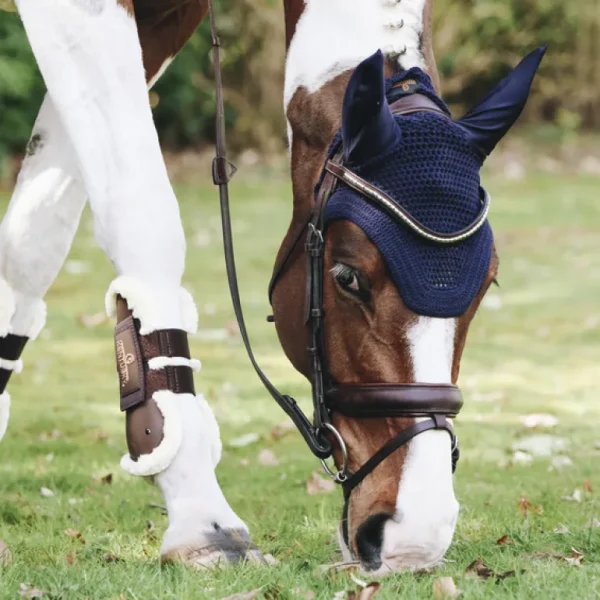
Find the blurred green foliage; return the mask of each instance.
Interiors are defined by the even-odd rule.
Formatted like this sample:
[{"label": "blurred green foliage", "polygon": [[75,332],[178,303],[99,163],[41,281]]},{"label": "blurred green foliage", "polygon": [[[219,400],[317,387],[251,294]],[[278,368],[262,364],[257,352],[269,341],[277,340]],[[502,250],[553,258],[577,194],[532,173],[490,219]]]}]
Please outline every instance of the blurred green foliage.
[{"label": "blurred green foliage", "polygon": [[[570,133],[584,127],[600,127],[600,0],[580,0],[573,2],[558,0],[436,0],[435,46],[445,97],[459,114],[479,98],[528,51],[542,44],[549,44],[549,53],[541,68],[526,115],[529,121],[551,123]],[[283,147],[285,127],[281,102],[284,61],[284,34],[281,2],[273,0],[222,0],[219,4],[219,27],[223,44],[224,77],[227,88],[227,113],[232,144],[237,147],[255,147],[264,151],[276,151]],[[212,140],[214,103],[208,24],[206,20],[155,88],[155,120],[164,146],[179,149]],[[22,152],[45,90],[17,15],[0,12],[0,157]]]}]

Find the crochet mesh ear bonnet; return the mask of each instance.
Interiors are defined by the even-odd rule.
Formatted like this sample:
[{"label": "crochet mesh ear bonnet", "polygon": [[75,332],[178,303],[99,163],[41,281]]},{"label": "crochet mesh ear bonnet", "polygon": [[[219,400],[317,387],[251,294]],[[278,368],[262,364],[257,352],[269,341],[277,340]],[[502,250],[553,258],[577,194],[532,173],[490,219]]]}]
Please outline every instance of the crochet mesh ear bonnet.
[{"label": "crochet mesh ear bonnet", "polygon": [[[459,121],[453,121],[448,108],[436,94],[428,75],[416,67],[383,81],[383,57],[380,51],[359,65],[349,82],[344,102],[342,128],[332,145],[330,157],[343,145],[345,165],[358,175],[387,194],[425,226],[440,233],[455,233],[470,225],[481,212],[480,169],[485,159],[519,116],[525,104],[533,77],[544,53],[544,47],[531,54],[475,108]],[[380,252],[406,306],[418,314],[444,318],[463,315],[477,294],[489,270],[493,241],[491,229],[488,222],[474,235],[463,241],[448,245],[440,245],[425,239],[392,218],[354,190],[340,182],[326,207],[326,223],[340,218],[349,220],[361,227]],[[393,116],[387,104],[403,93],[418,93],[426,96],[440,107],[448,117],[431,111]],[[393,87],[403,81],[407,85]]]}]

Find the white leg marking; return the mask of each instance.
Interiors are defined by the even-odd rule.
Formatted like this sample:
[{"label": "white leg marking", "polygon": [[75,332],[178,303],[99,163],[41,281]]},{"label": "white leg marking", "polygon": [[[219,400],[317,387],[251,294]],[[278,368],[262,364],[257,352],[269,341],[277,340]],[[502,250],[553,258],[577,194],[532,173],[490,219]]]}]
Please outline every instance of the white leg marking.
[{"label": "white leg marking", "polygon": [[[444,431],[429,431],[419,435],[410,442],[397,496],[396,518],[386,524],[382,551],[383,571],[394,570],[399,567],[411,567],[424,568],[435,564],[440,561],[451,543],[458,514],[459,506],[454,495],[451,464],[451,444],[449,434]],[[419,317],[408,334],[415,381],[422,383],[451,383],[451,375],[456,327],[456,320]]]},{"label": "white leg marking", "polygon": [[[139,282],[150,292],[140,303],[152,316],[152,328],[183,328],[189,317],[182,306],[180,285],[184,267],[185,243],[178,205],[167,175],[150,110],[137,28],[133,19],[115,0],[103,0],[102,10],[90,10],[95,5],[88,0],[18,0],[18,6],[28,37],[55,106],[73,146],[95,219],[96,235],[100,244],[116,266],[118,273],[129,281]],[[170,466],[156,477],[166,499],[170,521],[164,547],[176,547],[184,543],[202,543],[203,534],[212,531],[212,521],[223,528],[244,526],[223,497],[214,473],[214,461],[219,452],[218,434],[202,398],[179,394],[169,407],[178,413],[182,436],[179,449]],[[173,429],[165,424],[165,432]]]},{"label": "white leg marking", "polygon": [[423,13],[426,0],[404,0],[392,3],[384,0],[373,0],[369,2],[362,0],[307,0],[305,9],[299,21],[287,55],[284,98],[285,109],[298,87],[306,87],[310,93],[316,91],[337,75],[355,67],[363,60],[380,49],[387,54],[401,54],[398,59],[405,70],[414,66],[424,67],[424,60],[420,47],[420,39],[423,29]]}]

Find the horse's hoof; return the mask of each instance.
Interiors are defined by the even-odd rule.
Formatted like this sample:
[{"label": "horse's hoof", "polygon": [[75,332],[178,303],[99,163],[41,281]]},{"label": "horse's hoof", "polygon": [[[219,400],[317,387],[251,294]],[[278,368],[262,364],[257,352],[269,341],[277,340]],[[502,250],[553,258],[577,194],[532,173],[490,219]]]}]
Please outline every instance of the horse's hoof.
[{"label": "horse's hoof", "polygon": [[181,563],[199,570],[212,569],[228,565],[248,562],[256,564],[267,565],[266,560],[253,542],[245,530],[225,530],[221,529],[203,537],[199,543],[175,548],[161,553],[161,564]]}]

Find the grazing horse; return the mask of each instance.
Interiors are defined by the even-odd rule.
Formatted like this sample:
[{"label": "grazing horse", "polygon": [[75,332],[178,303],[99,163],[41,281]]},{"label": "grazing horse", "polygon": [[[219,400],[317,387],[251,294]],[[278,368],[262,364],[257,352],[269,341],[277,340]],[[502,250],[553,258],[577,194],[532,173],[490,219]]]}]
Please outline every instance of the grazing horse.
[{"label": "grazing horse", "polygon": [[147,91],[194,31],[207,11],[207,0],[16,0],[16,5],[48,91],[40,111],[14,193],[0,229],[0,439],[5,434],[11,401],[5,389],[11,373],[21,369],[20,355],[27,341],[36,337],[45,325],[45,294],[58,273],[72,243],[87,196],[93,214],[96,238],[115,266],[118,276],[109,286],[106,301],[108,311],[117,316],[116,353],[129,453],[122,460],[123,469],[136,476],[154,476],[165,498],[169,521],[160,552],[164,560],[179,559],[204,567],[220,560],[261,559],[244,525],[225,500],[214,473],[221,454],[219,428],[205,399],[194,392],[193,370],[199,370],[199,362],[190,358],[187,336],[197,329],[197,310],[190,294],[181,287],[186,247],[177,201],[168,179],[150,109]]},{"label": "grazing horse", "polygon": [[285,93],[293,186],[293,218],[277,258],[271,289],[274,320],[281,343],[292,364],[312,382],[315,405],[315,429],[299,424],[314,453],[321,459],[329,454],[325,442],[329,443],[338,472],[332,474],[344,489],[345,502],[338,535],[344,557],[379,575],[407,568],[428,568],[441,561],[453,538],[459,510],[453,487],[452,468],[458,457],[453,429],[446,417],[455,415],[463,404],[456,383],[469,325],[499,266],[487,214],[490,198],[480,184],[480,167],[522,112],[545,48],[532,53],[461,120],[454,120],[440,96],[431,40],[432,0],[286,0],[287,53]]}]

